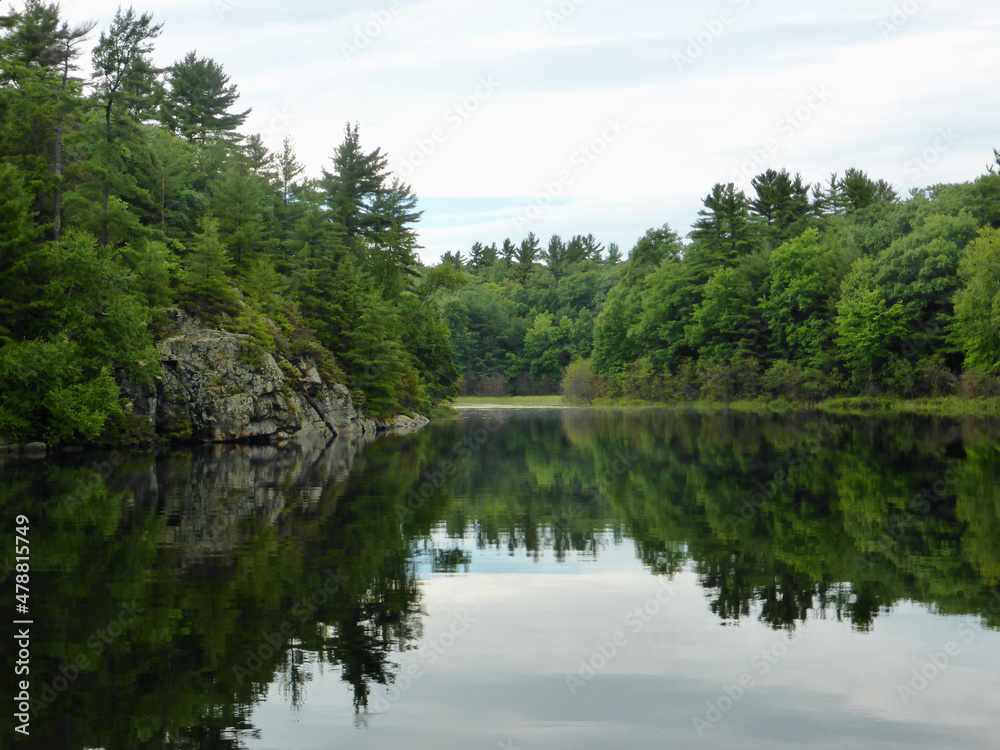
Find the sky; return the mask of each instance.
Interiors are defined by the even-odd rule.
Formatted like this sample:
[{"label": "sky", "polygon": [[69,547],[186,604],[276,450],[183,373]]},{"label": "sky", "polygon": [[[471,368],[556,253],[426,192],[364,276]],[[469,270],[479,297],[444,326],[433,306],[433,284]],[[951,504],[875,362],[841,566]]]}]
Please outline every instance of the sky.
[{"label": "sky", "polygon": [[[749,193],[752,177],[768,168],[786,168],[815,183],[853,166],[892,183],[904,197],[913,188],[974,179],[985,171],[1000,143],[1000,98],[993,96],[1000,59],[1000,13],[982,0],[844,0],[803,3],[790,0],[617,0],[387,0],[323,2],[316,0],[162,0],[134,5],[164,24],[153,59],[166,66],[193,50],[222,64],[241,93],[240,107],[253,107],[244,132],[261,134],[273,150],[289,135],[310,176],[318,176],[343,138],[346,123],[359,123],[362,146],[387,154],[390,168],[415,190],[424,214],[418,228],[424,262],[435,263],[446,250],[467,253],[473,242],[519,241],[532,230],[542,239],[588,233],[627,252],[647,230],[666,224],[685,236],[714,183],[732,182]],[[119,4],[109,0],[62,0],[63,16],[72,23],[93,20],[106,28]]]},{"label": "sky", "polygon": [[[410,650],[390,656],[399,667],[392,685],[372,687],[368,714],[358,728],[351,707],[353,701],[337,667],[319,666],[309,652],[302,655],[311,680],[304,686],[304,704],[295,712],[278,682],[249,718],[262,735],[246,744],[252,750],[309,750],[335,747],[425,750],[448,748],[587,750],[592,748],[788,750],[805,747],[864,748],[868,750],[994,747],[999,724],[995,713],[996,673],[1000,666],[999,633],[984,631],[976,617],[939,617],[918,604],[899,603],[878,618],[871,632],[862,632],[834,616],[813,614],[792,633],[772,629],[753,614],[725,627],[710,607],[702,578],[690,568],[670,578],[651,575],[638,558],[633,541],[602,548],[596,559],[573,552],[560,564],[547,552],[537,562],[523,550],[481,550],[471,535],[443,547],[464,549],[473,558],[468,572],[456,575],[428,575],[420,580],[422,634]],[[932,657],[947,664],[913,696],[902,700],[899,685],[908,685]]]}]

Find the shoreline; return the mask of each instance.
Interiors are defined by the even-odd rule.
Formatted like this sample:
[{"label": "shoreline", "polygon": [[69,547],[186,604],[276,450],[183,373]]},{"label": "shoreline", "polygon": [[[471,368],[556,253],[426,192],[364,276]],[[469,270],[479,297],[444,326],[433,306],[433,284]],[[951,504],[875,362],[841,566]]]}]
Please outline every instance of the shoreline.
[{"label": "shoreline", "polygon": [[495,410],[592,409],[623,410],[658,409],[706,413],[728,411],[766,415],[801,413],[818,413],[865,416],[905,415],[956,418],[1000,418],[1000,398],[965,399],[955,396],[934,398],[906,399],[868,397],[838,397],[816,402],[750,399],[727,402],[694,401],[688,402],[656,402],[626,399],[600,399],[590,403],[568,403],[560,396],[537,396],[523,397],[511,396],[507,397],[459,397],[450,404],[450,408],[460,412],[481,409]]}]

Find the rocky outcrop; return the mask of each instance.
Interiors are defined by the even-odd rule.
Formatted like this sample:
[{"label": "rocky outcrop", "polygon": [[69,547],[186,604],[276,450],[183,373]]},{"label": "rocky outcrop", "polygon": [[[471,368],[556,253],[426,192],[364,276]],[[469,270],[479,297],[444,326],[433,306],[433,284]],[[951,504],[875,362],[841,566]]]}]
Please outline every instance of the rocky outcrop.
[{"label": "rocky outcrop", "polygon": [[364,416],[354,405],[350,394],[344,385],[324,383],[314,363],[306,358],[291,359],[272,352],[262,352],[248,336],[206,327],[178,310],[170,313],[172,332],[158,344],[162,370],[154,386],[143,388],[125,385],[124,390],[132,400],[133,413],[148,421],[157,435],[167,439],[206,442],[226,442],[242,440],[274,440],[314,436],[360,436],[393,429],[410,430],[428,424],[424,417],[400,417],[391,421],[378,421]]}]

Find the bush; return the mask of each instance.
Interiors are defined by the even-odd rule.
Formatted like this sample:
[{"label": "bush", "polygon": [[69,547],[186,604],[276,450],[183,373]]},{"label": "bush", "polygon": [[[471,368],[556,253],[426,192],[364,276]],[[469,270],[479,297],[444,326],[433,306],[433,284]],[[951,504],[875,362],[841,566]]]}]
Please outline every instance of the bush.
[{"label": "bush", "polygon": [[961,375],[961,394],[964,398],[971,399],[985,397],[995,397],[1000,396],[1000,379],[996,376],[979,369],[966,369]]},{"label": "bush", "polygon": [[675,379],[675,387],[677,395],[677,399],[683,401],[693,401],[699,398],[701,391],[701,381],[699,375],[697,363],[693,360],[685,359],[678,369]]},{"label": "bush", "polygon": [[802,373],[803,379],[801,388],[803,400],[812,401],[820,401],[832,395],[837,389],[837,379],[833,372],[815,368],[807,368]]},{"label": "bush", "polygon": [[726,403],[732,401],[735,391],[731,372],[726,366],[704,362],[699,362],[698,371],[701,384],[700,394],[701,398],[710,401]]},{"label": "bush", "polygon": [[918,363],[914,373],[916,395],[922,397],[941,397],[955,394],[959,387],[959,380],[943,363],[939,358],[927,358]]},{"label": "bush", "polygon": [[805,395],[804,385],[805,381],[804,373],[796,366],[785,360],[778,360],[770,367],[764,375],[761,382],[764,392],[771,396],[793,400],[803,400]]},{"label": "bush", "polygon": [[567,367],[561,382],[560,391],[563,397],[573,403],[590,403],[604,394],[604,388],[600,377],[595,373],[591,358],[572,361]]},{"label": "bush", "polygon": [[909,361],[893,356],[886,366],[884,372],[884,384],[892,395],[904,398],[913,398],[916,388],[916,381],[913,367]]},{"label": "bush", "polygon": [[642,358],[628,365],[618,378],[615,390],[619,396],[657,402],[670,402],[678,399],[678,391],[674,377],[667,371],[657,372],[648,358]]},{"label": "bush", "polygon": [[745,356],[734,359],[730,365],[732,384],[735,398],[753,399],[760,395],[760,363],[754,356]]}]

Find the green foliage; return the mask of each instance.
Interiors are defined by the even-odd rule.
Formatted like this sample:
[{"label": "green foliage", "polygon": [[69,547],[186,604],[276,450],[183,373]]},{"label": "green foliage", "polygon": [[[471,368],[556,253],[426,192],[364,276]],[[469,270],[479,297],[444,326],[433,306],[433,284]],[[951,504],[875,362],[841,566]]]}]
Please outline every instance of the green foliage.
[{"label": "green foliage", "polygon": [[94,376],[79,346],[67,340],[52,343],[26,342],[10,344],[0,349],[0,433],[21,441],[40,438],[55,443],[77,439],[96,441],[112,420],[122,415],[118,388],[108,366],[103,368]]},{"label": "green foliage", "polygon": [[156,77],[159,72],[150,61],[154,41],[161,33],[163,24],[154,24],[152,14],[144,13],[137,15],[131,7],[124,11],[119,8],[108,30],[102,33],[92,57],[98,100],[105,110],[106,124],[110,135],[112,126],[117,120],[124,119],[141,122],[153,106],[154,95],[158,87]]},{"label": "green foliage", "polygon": [[809,185],[802,182],[801,174],[793,176],[786,170],[768,170],[752,179],[752,183],[756,196],[750,200],[750,206],[753,212],[764,224],[764,236],[773,245],[780,244],[800,234],[812,212],[809,196]]},{"label": "green foliage", "polygon": [[954,330],[967,367],[978,368],[991,373],[1000,372],[1000,231],[991,227],[982,229],[977,238],[966,247],[962,254],[958,271],[961,285],[954,297]]},{"label": "green foliage", "polygon": [[[320,182],[304,181],[290,139],[278,155],[270,152],[259,135],[245,139],[237,132],[249,111],[235,111],[239,91],[216,61],[192,52],[165,71],[153,66],[154,44],[162,29],[149,14],[121,8],[92,49],[93,77],[87,88],[73,78],[78,48],[92,27],[69,28],[60,21],[58,7],[27,0],[24,12],[3,19],[0,35],[0,346],[67,346],[40,350],[46,360],[65,358],[66,371],[51,388],[15,404],[26,384],[11,376],[5,421],[22,432],[92,440],[128,426],[107,378],[147,383],[156,375],[158,359],[149,324],[157,319],[156,334],[166,335],[164,308],[176,303],[205,320],[248,335],[245,357],[258,364],[270,350],[315,361],[327,382],[345,382],[378,417],[421,408],[454,395],[458,378],[451,334],[443,316],[444,300],[464,283],[463,277],[418,269],[415,224],[421,216],[413,190],[388,173],[383,153],[361,149],[358,126],[350,126]],[[589,336],[586,320],[573,320],[572,345]],[[190,428],[180,417],[174,433],[185,434]],[[18,362],[37,360],[11,349]],[[77,407],[77,422],[64,417]],[[523,328],[514,337],[523,345]]]},{"label": "green foliage", "polygon": [[863,171],[853,168],[849,168],[840,183],[844,201],[848,211],[858,211],[867,209],[876,204],[890,204],[895,202],[898,196],[892,186],[883,180],[874,181]]},{"label": "green foliage", "polygon": [[9,164],[0,164],[0,291],[0,345],[14,340],[24,326],[23,322],[33,293],[32,253],[35,239],[41,234],[33,221],[33,216],[30,210],[31,199],[24,187],[22,178],[18,170]]},{"label": "green foliage", "polygon": [[438,306],[421,301],[416,295],[406,295],[400,301],[402,340],[427,391],[428,396],[434,403],[451,399],[457,394],[458,371],[455,365],[455,352],[451,339],[451,333]]},{"label": "green foliage", "polygon": [[236,318],[226,325],[226,329],[234,333],[241,334],[249,337],[240,356],[246,361],[257,366],[262,364],[267,354],[275,351],[274,322],[259,312],[250,307],[244,307]]},{"label": "green foliage", "polygon": [[194,239],[194,243],[184,263],[182,291],[191,302],[209,311],[228,310],[235,300],[234,291],[228,277],[233,267],[233,263],[219,235],[219,221],[207,215],[201,222],[201,231]]},{"label": "green foliage", "polygon": [[761,385],[764,391],[770,395],[791,400],[801,400],[804,395],[804,376],[802,370],[786,360],[776,360],[763,376],[761,380]]},{"label": "green foliage", "polygon": [[334,172],[323,171],[322,186],[325,191],[327,204],[334,213],[339,224],[345,227],[348,240],[361,236],[370,238],[382,221],[373,212],[374,203],[383,189],[388,175],[386,170],[387,160],[379,149],[366,153],[361,146],[358,126],[347,125],[344,140],[339,146],[333,158]]},{"label": "green foliage", "polygon": [[[534,234],[518,245],[506,239],[496,261],[486,262],[488,247],[480,241],[470,250],[471,289],[459,293],[452,282],[445,291],[447,316],[466,389],[476,393],[551,393],[554,374],[568,362],[589,359],[612,397],[653,399],[700,398],[721,401],[764,394],[794,401],[816,401],[837,393],[888,393],[915,398],[955,393],[961,366],[998,369],[1000,303],[988,289],[995,282],[992,256],[973,240],[985,220],[1000,225],[1000,176],[989,175],[966,185],[936,186],[901,201],[892,186],[855,168],[814,189],[785,170],[769,170],[753,179],[754,197],[748,198],[733,185],[714,185],[685,244],[669,227],[649,230],[635,245],[626,264],[603,261],[595,239],[576,234],[568,243],[555,234],[537,255]],[[426,273],[435,292],[467,269],[459,257]],[[524,345],[519,347],[517,329],[523,331]]]},{"label": "green foliage", "polygon": [[754,251],[759,245],[759,231],[750,213],[750,203],[743,192],[736,189],[732,182],[726,185],[716,184],[711,192],[704,200],[704,208],[699,211],[699,219],[695,222],[690,235],[706,266],[711,267],[733,262]]},{"label": "green foliage", "polygon": [[780,246],[769,257],[769,291],[762,303],[774,341],[774,347],[779,356],[800,363],[814,363],[829,346],[833,337],[831,322],[833,317],[832,291],[840,283],[832,259],[821,243],[818,231],[810,229],[800,236]]},{"label": "green foliage", "polygon": [[875,279],[875,261],[864,256],[856,262],[850,274],[844,279],[836,322],[839,346],[844,360],[856,386],[868,386],[881,378],[882,372],[890,353],[897,345],[906,332],[906,311],[901,303],[888,304],[884,292],[877,287]]},{"label": "green foliage", "polygon": [[594,325],[594,366],[599,373],[609,373],[620,372],[630,362],[638,358],[641,350],[635,340],[629,338],[629,333],[638,324],[641,311],[640,300],[629,294],[629,290],[623,286],[618,286],[609,293],[608,298]]},{"label": "green foliage", "polygon": [[135,277],[124,265],[118,252],[110,248],[98,246],[93,235],[70,232],[62,242],[48,246],[42,256],[48,282],[38,306],[39,316],[28,337],[64,337],[80,346],[79,353],[96,373],[106,366],[146,382],[158,373],[158,358],[149,329],[150,311],[135,288]]},{"label": "green foliage", "polygon": [[593,367],[592,359],[576,359],[568,365],[565,371],[560,384],[560,392],[564,399],[571,403],[579,403],[588,404],[603,396],[604,390],[602,380]]},{"label": "green foliage", "polygon": [[570,326],[569,318],[565,318],[557,325],[550,313],[539,313],[525,335],[524,356],[529,365],[529,373],[533,379],[550,383],[550,390],[559,380],[570,358],[567,346],[567,330]]},{"label": "green foliage", "polygon": [[532,231],[521,243],[517,250],[514,257],[515,263],[514,269],[515,273],[515,278],[522,284],[526,284],[535,266],[536,261],[540,258],[541,251],[539,241]]},{"label": "green foliage", "polygon": [[720,269],[705,285],[702,301],[696,305],[691,323],[685,330],[687,344],[704,358],[724,363],[742,355],[766,354],[765,337],[767,326],[758,301],[766,296],[768,275],[767,259],[760,253],[748,257],[736,267]]},{"label": "green foliage", "polygon": [[221,65],[208,58],[198,58],[195,52],[190,52],[184,59],[176,63],[170,68],[167,80],[168,90],[163,102],[161,117],[170,130],[183,136],[190,141],[205,143],[218,139],[233,139],[237,137],[235,132],[245,121],[250,112],[233,113],[229,111],[239,98],[237,87],[231,84]]}]

